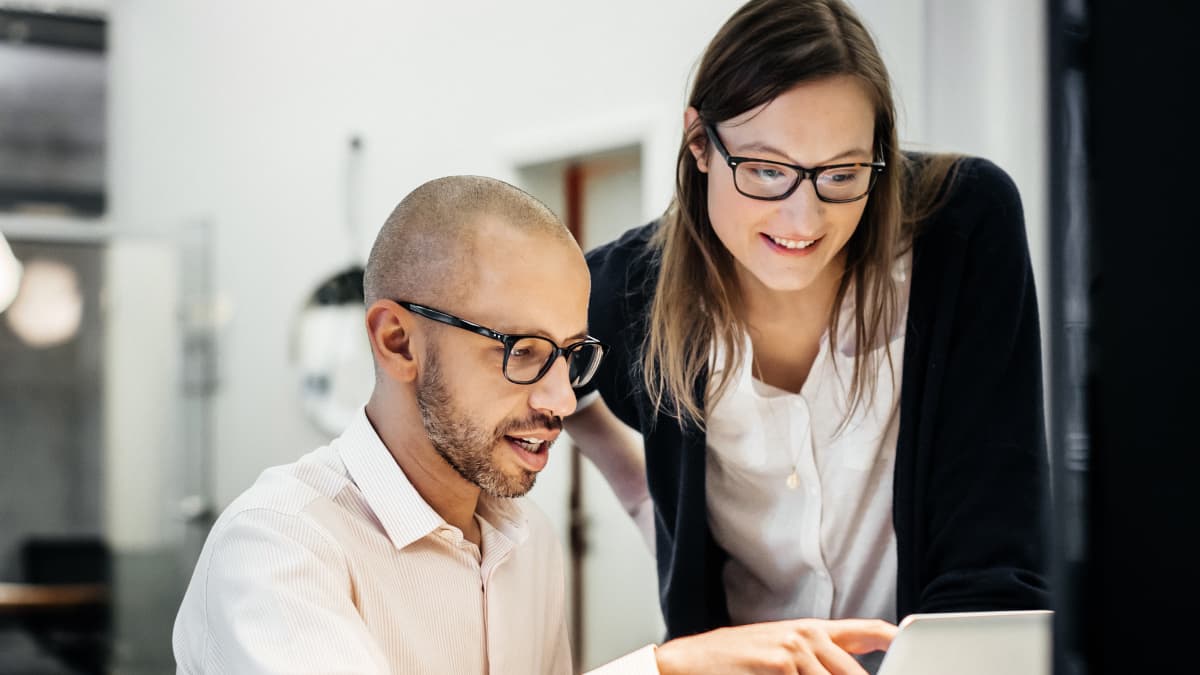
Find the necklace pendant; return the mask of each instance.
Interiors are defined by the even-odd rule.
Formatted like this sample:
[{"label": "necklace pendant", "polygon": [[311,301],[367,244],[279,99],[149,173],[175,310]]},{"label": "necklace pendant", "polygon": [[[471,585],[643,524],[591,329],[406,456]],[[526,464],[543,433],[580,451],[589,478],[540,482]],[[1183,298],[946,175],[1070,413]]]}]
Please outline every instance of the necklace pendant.
[{"label": "necklace pendant", "polygon": [[797,472],[794,468],[786,480],[786,486],[791,490],[796,490],[799,486],[800,480]]}]

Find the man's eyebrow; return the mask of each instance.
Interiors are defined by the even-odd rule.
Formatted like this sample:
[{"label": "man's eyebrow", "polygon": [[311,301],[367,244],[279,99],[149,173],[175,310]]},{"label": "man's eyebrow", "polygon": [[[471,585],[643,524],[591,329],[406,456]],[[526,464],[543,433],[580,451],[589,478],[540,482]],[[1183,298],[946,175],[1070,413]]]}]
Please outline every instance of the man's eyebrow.
[{"label": "man's eyebrow", "polygon": [[[553,337],[543,330],[533,329],[528,330],[518,329],[519,330],[503,331],[507,335],[534,335],[546,338],[555,341]],[[584,330],[566,338],[565,344],[569,344],[589,337],[589,334]]]}]

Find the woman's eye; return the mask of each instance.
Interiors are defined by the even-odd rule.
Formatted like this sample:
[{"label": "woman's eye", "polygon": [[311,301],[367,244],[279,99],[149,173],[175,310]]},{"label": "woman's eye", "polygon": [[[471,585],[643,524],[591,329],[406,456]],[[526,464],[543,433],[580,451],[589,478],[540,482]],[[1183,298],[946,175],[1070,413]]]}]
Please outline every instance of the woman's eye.
[{"label": "woman's eye", "polygon": [[772,168],[766,168],[760,167],[758,168],[753,168],[752,170],[756,178],[767,181],[777,180],[783,177],[783,172],[778,169]]}]

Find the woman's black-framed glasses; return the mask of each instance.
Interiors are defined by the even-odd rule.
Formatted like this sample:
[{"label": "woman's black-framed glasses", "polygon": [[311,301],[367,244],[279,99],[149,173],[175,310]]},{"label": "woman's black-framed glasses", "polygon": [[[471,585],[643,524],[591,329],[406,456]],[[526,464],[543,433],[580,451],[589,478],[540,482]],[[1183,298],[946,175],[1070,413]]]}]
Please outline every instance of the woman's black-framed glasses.
[{"label": "woman's black-framed glasses", "polygon": [[818,198],[822,201],[832,203],[845,203],[857,201],[866,196],[874,186],[877,177],[887,165],[883,162],[833,164],[808,168],[776,161],[730,155],[720,139],[713,124],[704,123],[706,133],[733,173],[735,188],[743,195],[754,199],[772,201],[785,199],[791,195],[806,178],[811,178]]},{"label": "woman's black-framed glasses", "polygon": [[607,345],[591,337],[564,347],[559,346],[548,338],[536,335],[509,335],[460,318],[439,310],[406,301],[396,300],[397,304],[422,317],[472,332],[501,342],[504,346],[503,375],[511,382],[522,385],[533,384],[542,378],[550,369],[557,358],[562,355],[567,362],[571,386],[577,388],[587,383],[593,377],[604,354],[607,350]]}]

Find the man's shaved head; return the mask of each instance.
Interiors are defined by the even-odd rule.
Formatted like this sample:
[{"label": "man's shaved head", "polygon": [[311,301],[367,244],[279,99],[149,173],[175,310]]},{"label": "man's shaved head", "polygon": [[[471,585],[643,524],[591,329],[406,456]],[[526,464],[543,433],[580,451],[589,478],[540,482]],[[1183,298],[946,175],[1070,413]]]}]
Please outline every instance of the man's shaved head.
[{"label": "man's shaved head", "polygon": [[475,236],[482,220],[487,217],[527,233],[544,235],[574,244],[571,235],[554,213],[531,195],[503,181],[481,176],[450,176],[429,181],[415,189],[398,204],[380,230],[370,253],[364,275],[365,302],[368,306],[380,299],[400,299],[435,306],[452,305],[456,299],[470,293],[475,284],[474,261],[477,247],[487,245]]},{"label": "man's shaved head", "polygon": [[[432,481],[421,494],[450,500],[456,489],[479,490],[496,497],[514,497],[528,490],[547,461],[548,449],[561,427],[561,419],[575,410],[571,355],[580,353],[575,347],[586,335],[590,280],[583,252],[557,217],[544,205],[521,190],[499,180],[475,176],[453,176],[426,182],[405,197],[382,226],[369,257],[363,280],[367,308],[366,325],[376,365],[376,382],[367,413],[401,466]],[[537,381],[520,383],[507,375],[513,353],[524,340],[548,340],[561,350],[540,353],[547,358]],[[432,307],[523,341],[447,328],[443,322],[396,304],[398,300]],[[536,350],[521,348],[517,358],[528,360]]]}]

